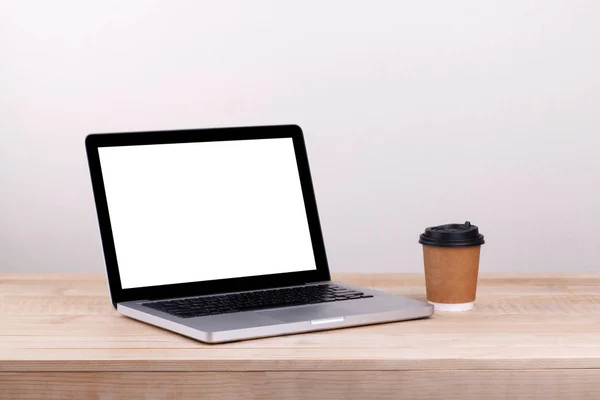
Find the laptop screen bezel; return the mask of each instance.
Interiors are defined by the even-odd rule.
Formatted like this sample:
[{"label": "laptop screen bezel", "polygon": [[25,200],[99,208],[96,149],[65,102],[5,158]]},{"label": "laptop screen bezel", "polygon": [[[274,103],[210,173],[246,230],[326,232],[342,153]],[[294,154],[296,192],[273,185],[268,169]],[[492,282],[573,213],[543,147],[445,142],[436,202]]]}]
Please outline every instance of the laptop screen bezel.
[{"label": "laptop screen bezel", "polygon": [[[305,144],[301,128],[296,125],[280,125],[278,126],[267,126],[161,131],[91,134],[86,137],[85,143],[103,250],[111,299],[114,306],[120,302],[139,300],[151,300],[202,295],[297,285],[330,280],[330,275]],[[316,266],[315,270],[214,280],[122,289],[118,264],[98,150],[102,147],[162,144],[269,139],[292,138],[299,174]]]}]

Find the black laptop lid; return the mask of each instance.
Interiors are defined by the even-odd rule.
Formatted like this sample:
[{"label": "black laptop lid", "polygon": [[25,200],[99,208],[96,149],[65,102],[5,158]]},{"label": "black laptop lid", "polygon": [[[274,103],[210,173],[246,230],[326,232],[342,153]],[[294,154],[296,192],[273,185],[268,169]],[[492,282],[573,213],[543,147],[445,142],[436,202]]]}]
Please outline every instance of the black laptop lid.
[{"label": "black laptop lid", "polygon": [[92,134],[85,139],[111,295],[113,303],[132,300],[178,297],[283,286],[330,280],[329,273],[302,131],[297,125],[103,134]]}]

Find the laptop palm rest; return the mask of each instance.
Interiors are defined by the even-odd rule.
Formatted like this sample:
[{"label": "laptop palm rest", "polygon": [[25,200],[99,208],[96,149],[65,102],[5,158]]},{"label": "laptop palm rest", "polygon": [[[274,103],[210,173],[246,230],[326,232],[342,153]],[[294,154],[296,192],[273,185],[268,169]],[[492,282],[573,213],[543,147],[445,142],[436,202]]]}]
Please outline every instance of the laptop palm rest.
[{"label": "laptop palm rest", "polygon": [[349,314],[348,310],[334,305],[326,304],[320,304],[322,305],[307,306],[291,308],[279,309],[268,311],[261,311],[259,314],[285,322],[295,322],[319,320],[331,318],[342,317]]}]

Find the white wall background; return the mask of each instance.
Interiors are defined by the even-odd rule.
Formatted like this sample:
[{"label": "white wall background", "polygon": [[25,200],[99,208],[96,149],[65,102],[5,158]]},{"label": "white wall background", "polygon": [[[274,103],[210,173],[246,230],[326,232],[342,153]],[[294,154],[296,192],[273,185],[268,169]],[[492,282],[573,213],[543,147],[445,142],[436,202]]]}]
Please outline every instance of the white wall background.
[{"label": "white wall background", "polygon": [[148,1],[30,1],[4,0],[0,2],[0,272],[102,272],[103,262],[83,143],[86,133],[285,123],[297,123],[305,129],[330,262],[334,271],[421,271],[421,252],[416,238],[424,226],[470,219],[486,236],[481,268],[486,271],[600,271],[600,23],[600,2],[571,0],[425,1]]}]

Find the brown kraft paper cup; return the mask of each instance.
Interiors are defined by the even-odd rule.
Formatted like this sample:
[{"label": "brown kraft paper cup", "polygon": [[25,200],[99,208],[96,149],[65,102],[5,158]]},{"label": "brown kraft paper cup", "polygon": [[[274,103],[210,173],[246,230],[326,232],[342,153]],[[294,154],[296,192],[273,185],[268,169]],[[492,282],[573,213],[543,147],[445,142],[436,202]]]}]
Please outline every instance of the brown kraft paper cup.
[{"label": "brown kraft paper cup", "polygon": [[476,292],[480,254],[480,246],[460,247],[441,247],[424,245],[423,249],[426,283],[427,299],[432,302],[453,304],[474,302],[476,297]]},{"label": "brown kraft paper cup", "polygon": [[[472,309],[476,296],[481,244],[483,244],[483,235],[479,235],[478,228],[468,223],[462,224],[452,224],[429,228],[420,240],[423,245],[424,268],[425,272],[427,299],[439,311],[466,311]],[[466,238],[463,231],[468,231],[471,238]],[[432,229],[438,229],[437,233],[427,232]],[[446,230],[452,231],[450,233],[444,232]],[[455,241],[449,240],[455,237]]]}]

